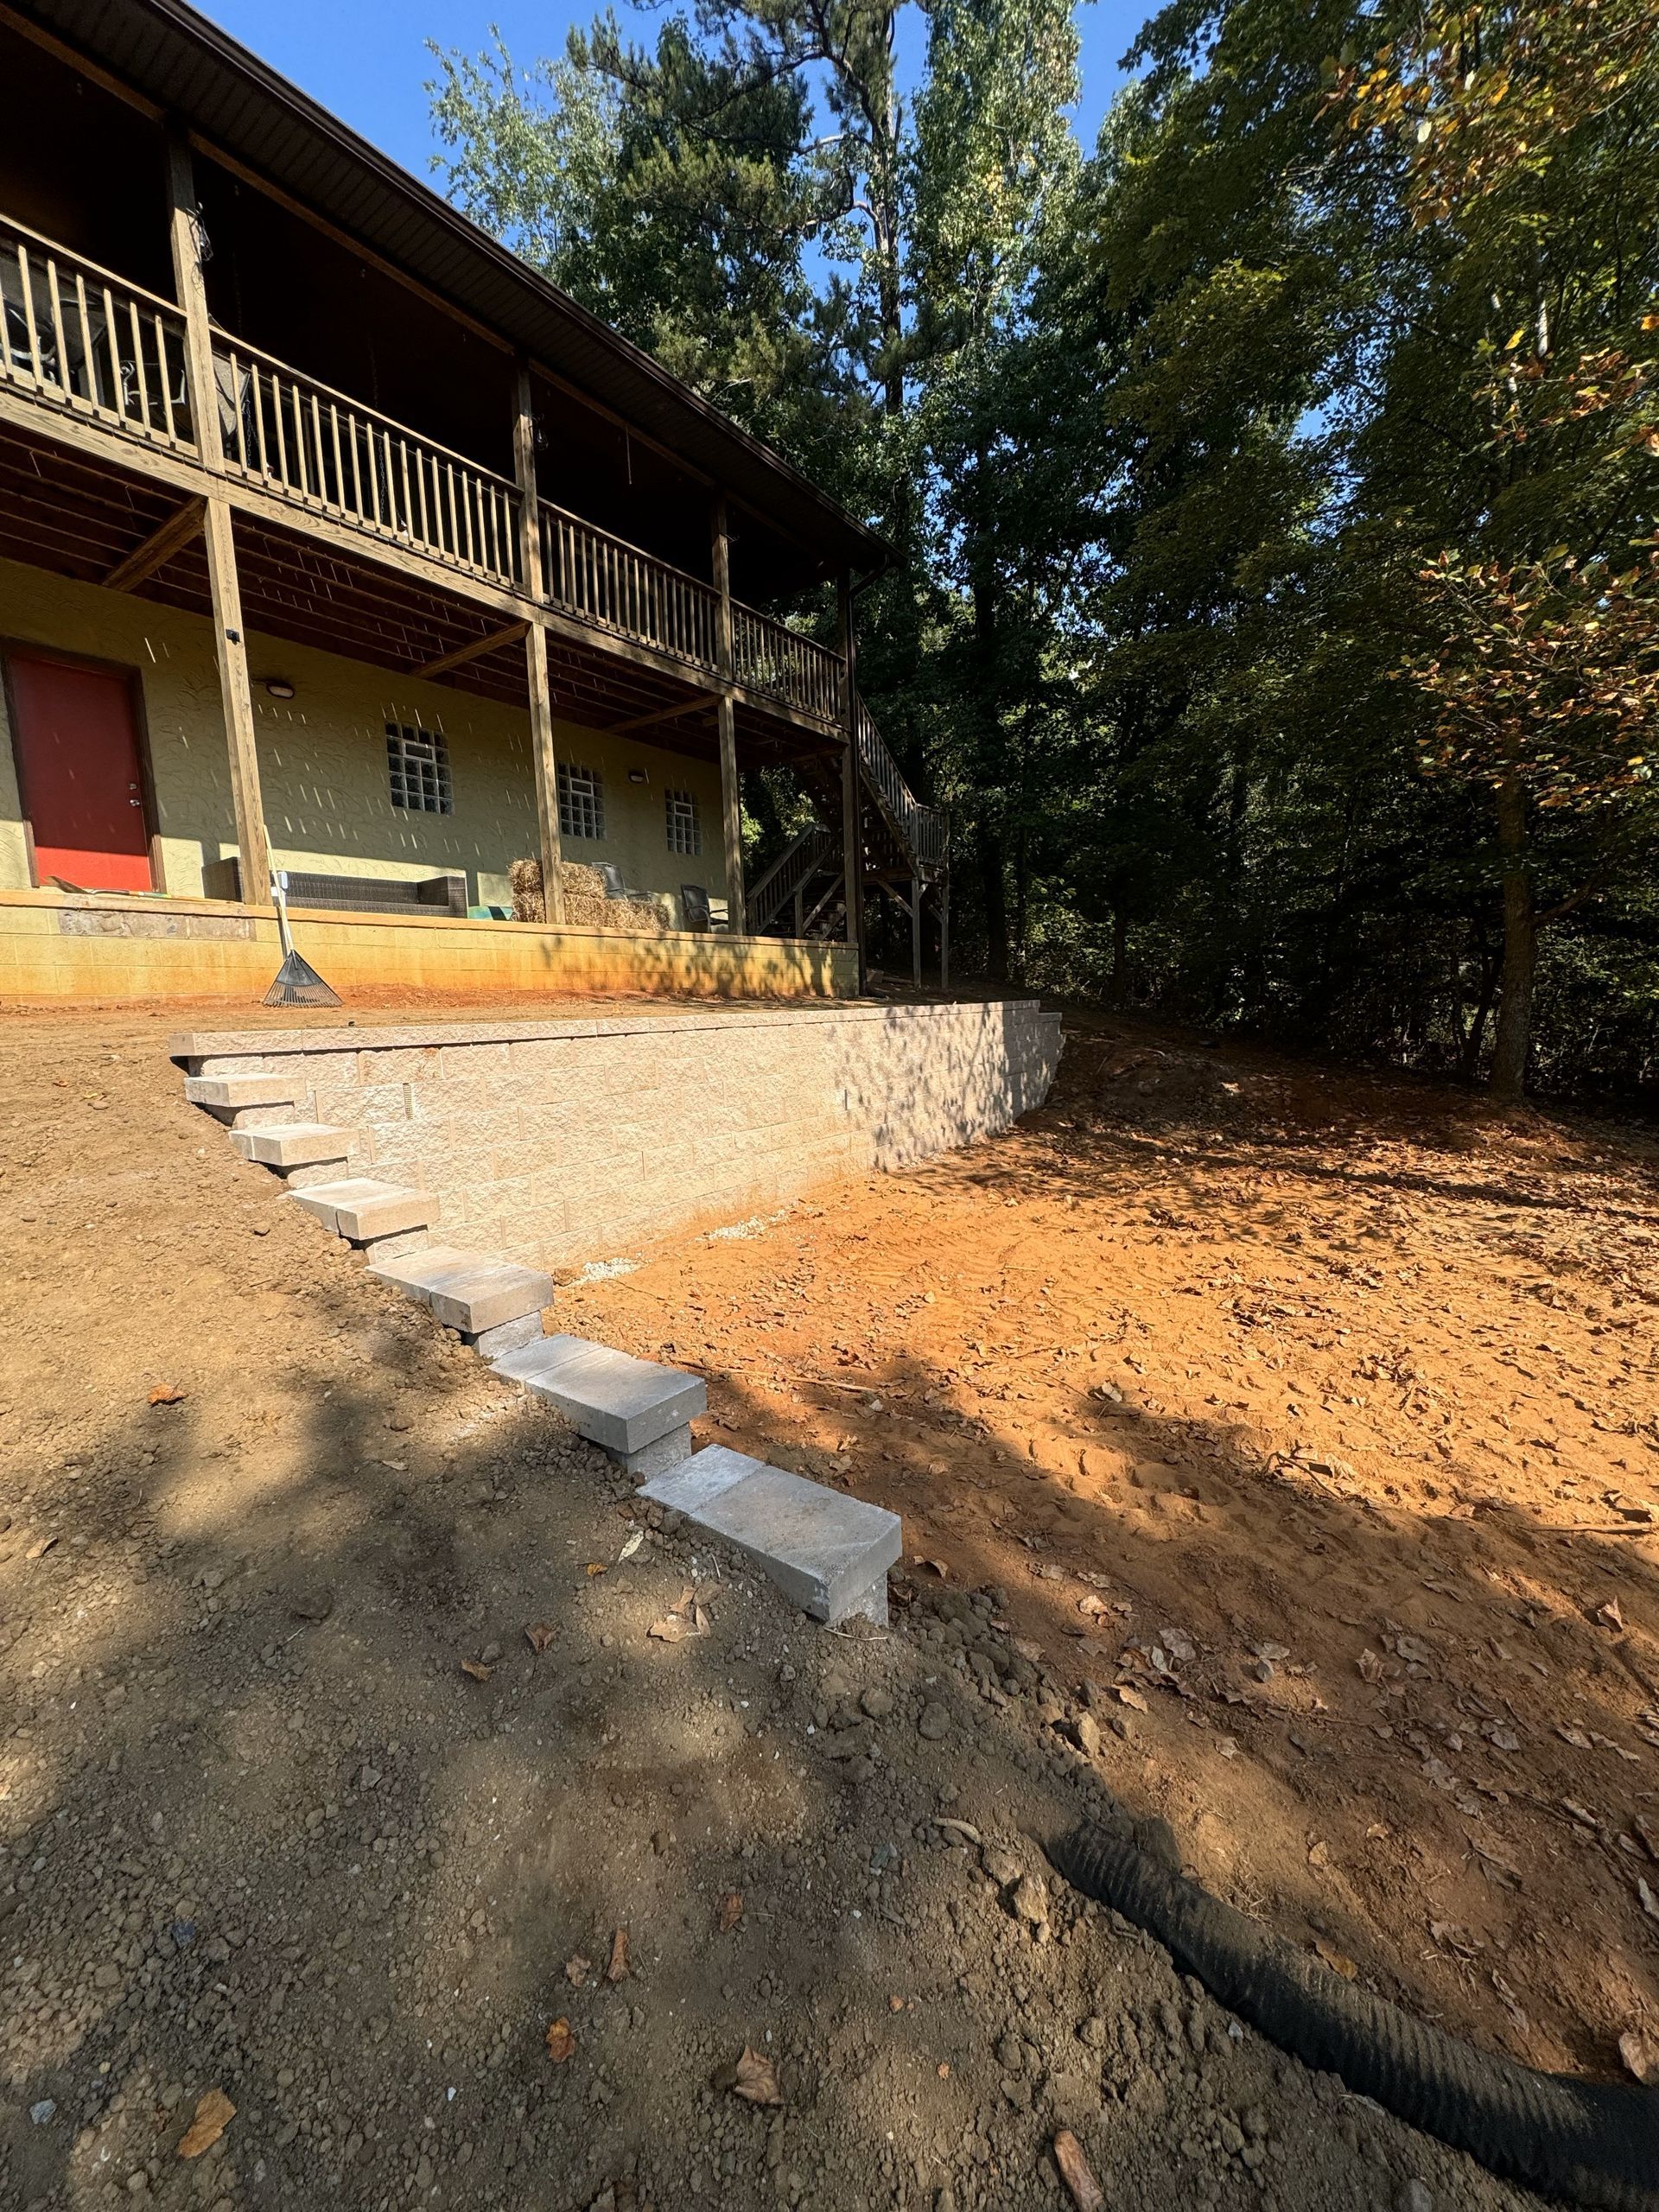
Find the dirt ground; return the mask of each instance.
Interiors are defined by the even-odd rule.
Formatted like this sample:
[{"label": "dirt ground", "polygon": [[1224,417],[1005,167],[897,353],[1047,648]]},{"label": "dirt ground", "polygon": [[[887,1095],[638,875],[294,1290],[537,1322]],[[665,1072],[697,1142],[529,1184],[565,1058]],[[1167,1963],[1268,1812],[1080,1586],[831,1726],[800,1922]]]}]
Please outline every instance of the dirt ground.
[{"label": "dirt ground", "polygon": [[1541,2067],[1618,2074],[1620,2037],[1659,2041],[1659,1146],[1530,1110],[1508,1119],[1457,1092],[1333,1074],[1138,1025],[1076,1019],[1050,1103],[1003,1141],[797,1208],[747,1236],[679,1243],[632,1273],[575,1285],[561,1297],[562,1325],[704,1369],[731,1441],[901,1510],[917,1579],[1007,1590],[1008,1618],[1071,1693],[1092,1681],[1114,1721],[1104,1777],[1136,1810],[1163,1814],[1211,1886],[1434,2018]]},{"label": "dirt ground", "polygon": [[[1600,2071],[1659,2012],[1638,1883],[1656,1815],[1653,1548],[1638,1516],[1653,1502],[1652,1162],[1616,1141],[1539,1122],[1501,1128],[1422,1094],[1318,1081],[1256,1058],[1100,1029],[1075,1039],[1052,1106],[1008,1139],[563,1290],[557,1320],[709,1368],[716,1435],[822,1467],[906,1514],[911,1563],[890,1633],[827,1634],[639,1503],[607,1462],[362,1272],[184,1103],[160,1020],[97,1014],[0,1022],[0,2206],[569,2207],[1058,2208],[1053,2132],[1075,2127],[1112,2204],[1489,2212],[1532,2202],[1240,2031],[1148,1942],[1045,1877],[1034,1837],[1061,1819],[1166,1811],[1190,1859],[1226,1891],[1491,2043]],[[774,2068],[781,2105],[751,2102],[731,2082],[746,2046]]]}]

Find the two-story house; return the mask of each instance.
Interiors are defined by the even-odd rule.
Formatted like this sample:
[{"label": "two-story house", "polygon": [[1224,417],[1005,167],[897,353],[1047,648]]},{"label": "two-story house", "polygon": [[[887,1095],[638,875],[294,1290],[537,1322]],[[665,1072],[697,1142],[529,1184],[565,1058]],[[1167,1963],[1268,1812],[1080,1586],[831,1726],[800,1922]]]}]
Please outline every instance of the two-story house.
[{"label": "two-story house", "polygon": [[[850,619],[858,582],[883,563],[883,543],[854,517],[179,0],[0,0],[0,997],[243,995],[271,966],[270,870],[286,872],[302,948],[332,976],[443,989],[610,987],[821,992],[857,989],[864,901],[878,883],[908,909],[919,980],[924,899],[945,898],[943,820],[913,798],[856,695]],[[761,880],[744,883],[739,775],[773,762],[798,771],[817,818]],[[841,609],[836,647],[781,618],[814,599]]]}]

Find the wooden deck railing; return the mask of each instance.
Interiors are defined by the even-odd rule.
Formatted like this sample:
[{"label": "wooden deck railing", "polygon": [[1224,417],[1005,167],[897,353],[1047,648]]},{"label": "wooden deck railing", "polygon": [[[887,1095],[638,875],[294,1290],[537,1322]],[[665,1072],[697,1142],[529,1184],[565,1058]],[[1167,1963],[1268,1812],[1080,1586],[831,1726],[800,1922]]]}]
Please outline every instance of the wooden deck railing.
[{"label": "wooden deck railing", "polygon": [[517,488],[508,481],[257,351],[215,334],[213,360],[225,464],[230,470],[296,501],[495,583],[513,585],[520,580]]},{"label": "wooden deck railing", "polygon": [[856,703],[855,728],[860,759],[868,781],[919,869],[925,872],[943,866],[946,849],[946,823],[942,811],[916,800],[861,697]]},{"label": "wooden deck railing", "polygon": [[709,670],[717,666],[719,595],[712,587],[544,500],[541,505],[543,587],[549,604],[584,621]]},{"label": "wooden deck railing", "polygon": [[0,383],[22,387],[41,402],[143,442],[194,453],[196,442],[189,401],[185,323],[178,308],[6,219],[0,219]]},{"label": "wooden deck railing", "polygon": [[737,681],[751,690],[769,693],[827,722],[838,723],[842,718],[842,664],[839,656],[777,620],[734,601],[734,672]]}]

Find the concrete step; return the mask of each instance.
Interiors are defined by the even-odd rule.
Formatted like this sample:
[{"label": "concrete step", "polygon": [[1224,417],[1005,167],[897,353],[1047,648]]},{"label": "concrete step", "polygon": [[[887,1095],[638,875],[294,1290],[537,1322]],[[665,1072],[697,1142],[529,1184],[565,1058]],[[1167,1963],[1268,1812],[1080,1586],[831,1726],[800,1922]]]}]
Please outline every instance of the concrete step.
[{"label": "concrete step", "polygon": [[683,1515],[694,1526],[741,1550],[808,1614],[831,1625],[858,1614],[884,1625],[887,1618],[887,1572],[902,1556],[902,1527],[899,1516],[719,1445],[700,1450],[677,1467],[645,1482],[639,1495]]},{"label": "concrete step", "polygon": [[289,1198],[333,1232],[354,1243],[365,1243],[428,1228],[437,1209],[437,1200],[429,1193],[365,1178],[354,1178],[290,1192]]},{"label": "concrete step", "polygon": [[185,1078],[186,1097],[232,1130],[265,1126],[293,1119],[296,1108],[306,1093],[301,1079],[293,1077],[252,1074],[230,1077],[193,1077]]},{"label": "concrete step", "polygon": [[628,1464],[671,1438],[668,1450],[681,1457],[676,1444],[690,1450],[689,1422],[707,1410],[707,1390],[702,1379],[576,1338],[556,1335],[494,1360],[494,1372],[518,1382],[556,1408],[580,1433],[621,1459],[632,1473],[646,1471],[643,1465]]},{"label": "concrete step", "polygon": [[255,1073],[215,1077],[187,1077],[184,1084],[186,1100],[215,1112],[231,1112],[240,1109],[295,1103],[301,1095],[301,1087],[295,1077]]},{"label": "concrete step", "polygon": [[454,1248],[435,1247],[413,1255],[375,1264],[369,1270],[374,1277],[429,1305],[440,1324],[458,1330],[467,1340],[492,1357],[524,1347],[542,1337],[541,1313],[553,1301],[554,1286],[550,1275],[490,1255]]},{"label": "concrete step", "polygon": [[230,1141],[244,1158],[281,1172],[334,1163],[344,1163],[361,1144],[360,1133],[330,1125],[293,1122],[244,1128],[233,1132]]}]

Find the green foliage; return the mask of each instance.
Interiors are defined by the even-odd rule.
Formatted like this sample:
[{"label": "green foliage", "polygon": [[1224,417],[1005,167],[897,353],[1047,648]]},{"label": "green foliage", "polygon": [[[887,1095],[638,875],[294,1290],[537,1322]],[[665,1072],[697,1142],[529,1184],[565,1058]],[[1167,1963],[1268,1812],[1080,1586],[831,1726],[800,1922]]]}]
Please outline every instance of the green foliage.
[{"label": "green foliage", "polygon": [[[607,18],[524,74],[504,53],[443,57],[434,101],[449,188],[464,207],[887,531],[897,561],[861,603],[861,682],[912,779],[952,809],[957,956],[990,976],[1131,1000],[1518,1087],[1528,1069],[1556,1087],[1659,1090],[1659,925],[1651,724],[1659,699],[1659,577],[1651,552],[1659,442],[1659,1],[1172,0],[1141,31],[1128,84],[1087,156],[1070,131],[1077,58],[1071,0],[925,0],[925,48],[913,91],[895,70],[897,8],[872,0],[705,0],[636,49]],[[785,835],[798,800],[777,779],[752,796],[762,848]]]}]

